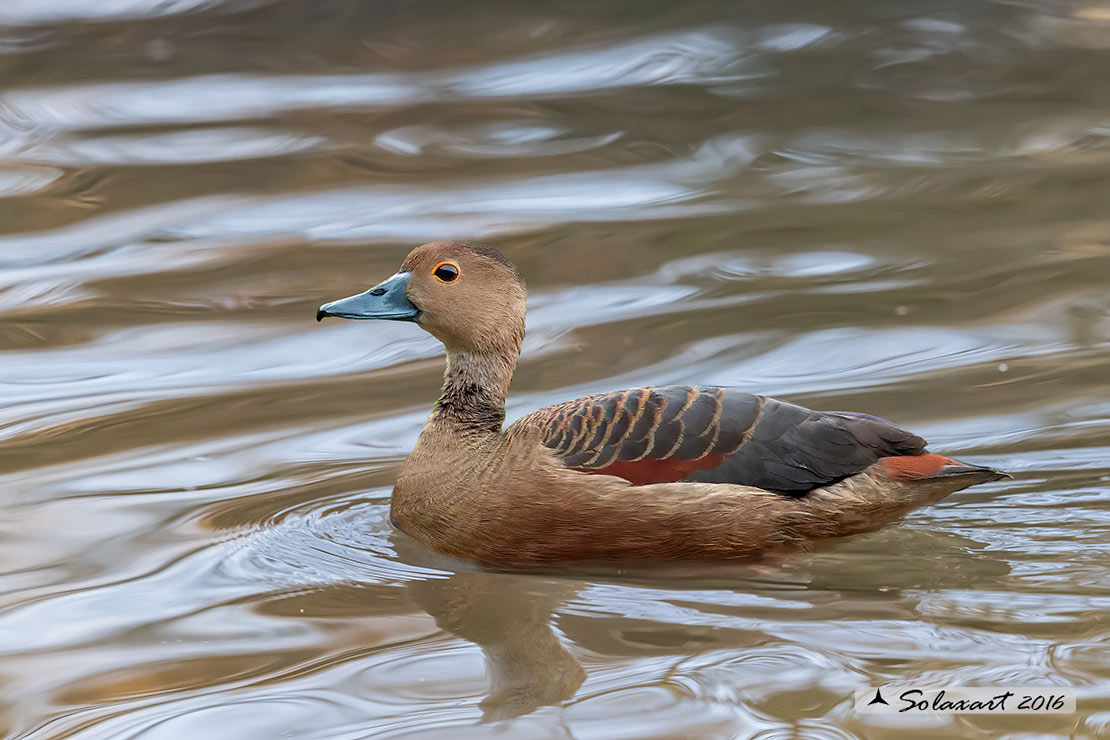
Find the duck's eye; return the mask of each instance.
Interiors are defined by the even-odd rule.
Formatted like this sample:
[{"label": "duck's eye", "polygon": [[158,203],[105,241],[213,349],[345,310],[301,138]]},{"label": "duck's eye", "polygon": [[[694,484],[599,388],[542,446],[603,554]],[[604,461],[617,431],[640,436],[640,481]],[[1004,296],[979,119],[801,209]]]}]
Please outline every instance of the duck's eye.
[{"label": "duck's eye", "polygon": [[459,275],[459,269],[456,263],[445,261],[436,265],[433,269],[432,273],[435,278],[443,283],[451,283],[458,279]]}]

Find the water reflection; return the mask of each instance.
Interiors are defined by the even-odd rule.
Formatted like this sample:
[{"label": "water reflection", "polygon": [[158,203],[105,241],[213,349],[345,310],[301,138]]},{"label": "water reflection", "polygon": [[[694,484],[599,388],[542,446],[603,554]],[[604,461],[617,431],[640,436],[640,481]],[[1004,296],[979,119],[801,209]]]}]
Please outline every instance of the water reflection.
[{"label": "water reflection", "polygon": [[555,705],[572,698],[585,679],[586,673],[578,661],[561,643],[553,628],[552,617],[554,610],[575,593],[576,588],[571,583],[523,576],[511,576],[482,573],[457,573],[444,580],[427,580],[410,584],[408,593],[412,600],[435,618],[437,626],[481,647],[485,656],[489,682],[488,695],[478,704],[486,720],[506,719],[529,713],[542,706]]},{"label": "water reflection", "polygon": [[10,0],[0,11],[0,23],[15,25],[64,22],[81,20],[86,21],[121,20],[185,12],[210,3],[210,0],[109,0],[89,6],[71,3],[64,0]]},{"label": "water reflection", "polygon": [[260,118],[280,112],[330,107],[371,108],[456,100],[556,96],[583,92],[591,94],[610,88],[734,81],[755,74],[744,71],[744,59],[727,34],[713,28],[685,33],[660,35],[593,49],[561,50],[555,54],[457,70],[396,74],[304,77],[225,75],[198,77],[168,81],[100,84],[10,92],[0,96],[0,105],[22,121],[68,129],[86,129],[104,126],[204,122]]},{"label": "water reflection", "polygon": [[[565,575],[487,573],[440,562],[448,570],[397,586],[334,584],[262,602],[261,612],[293,618],[361,619],[402,614],[414,604],[431,616],[438,628],[481,648],[486,673],[485,686],[474,684],[454,661],[469,662],[469,657],[440,652],[437,670],[428,671],[407,663],[390,666],[390,685],[377,688],[394,696],[476,697],[483,722],[496,722],[526,715],[544,706],[558,706],[576,697],[588,675],[581,662],[587,655],[627,661],[672,659],[697,666],[699,654],[726,655],[738,650],[750,655],[743,662],[807,666],[806,673],[829,660],[807,652],[792,659],[767,646],[777,642],[775,618],[812,609],[844,586],[839,565],[795,560],[776,565],[649,567],[593,572],[594,584],[589,586]],[[862,557],[863,569],[854,571],[852,589],[858,594],[877,591],[888,605],[873,615],[912,614],[915,599],[905,589],[921,589],[939,581],[934,566],[922,570],[907,562],[869,563]],[[953,570],[959,573],[969,540],[940,543]],[[429,556],[400,534],[393,535],[395,548],[419,561]],[[750,593],[726,598],[714,588],[735,588],[740,581]],[[983,564],[1001,578],[1008,570],[988,562]],[[767,689],[767,675],[745,690]],[[952,577],[942,579],[949,590],[960,586]],[[792,682],[781,678],[770,681],[784,689]],[[890,574],[895,568],[903,575],[892,583]],[[844,636],[850,641],[854,628],[848,626]],[[609,690],[594,686],[588,694]],[[771,631],[757,627],[766,621]]]}]

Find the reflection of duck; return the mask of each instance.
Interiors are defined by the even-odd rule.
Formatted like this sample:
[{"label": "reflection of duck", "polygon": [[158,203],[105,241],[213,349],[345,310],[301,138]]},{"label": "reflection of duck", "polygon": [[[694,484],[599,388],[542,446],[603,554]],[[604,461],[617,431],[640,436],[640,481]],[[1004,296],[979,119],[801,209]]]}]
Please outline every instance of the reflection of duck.
[{"label": "reflection of duck", "polygon": [[924,440],[882,419],[862,414],[813,411],[784,402],[724,388],[676,386],[634,389],[590,396],[536,411],[503,430],[504,402],[524,336],[525,290],[517,269],[493,248],[460,242],[437,242],[414,249],[396,274],[367,292],[321,306],[316,316],[414,321],[445,343],[448,359],[442,393],[416,446],[402,468],[393,494],[391,516],[395,524],[426,546],[454,556],[500,567],[570,561],[735,559],[756,556],[822,538],[870,531],[956,490],[1002,477],[1002,473],[926,452]]},{"label": "reflection of duck", "polygon": [[[256,570],[239,574],[267,587],[251,605],[266,618],[293,620],[297,627],[277,633],[304,636],[323,647],[262,645],[265,660],[300,674],[306,649],[321,651],[314,665],[340,667],[337,675],[365,674],[370,684],[357,690],[382,693],[372,698],[411,713],[413,700],[454,707],[475,701],[485,720],[500,720],[529,714],[538,708],[596,697],[623,686],[641,685],[650,666],[677,665],[693,656],[714,653],[740,661],[761,660],[781,652],[785,662],[819,660],[821,651],[846,649],[835,640],[806,638],[838,629],[872,654],[876,624],[920,624],[931,630],[932,620],[920,621],[923,613],[959,622],[979,616],[977,606],[952,611],[951,595],[1011,572],[1007,564],[985,552],[983,544],[959,535],[915,529],[868,538],[801,560],[790,558],[782,565],[732,563],[591,567],[576,575],[552,577],[483,571],[438,556],[396,532],[387,544],[397,555],[383,558],[380,548],[331,551],[328,547],[300,546],[300,535],[322,538],[321,545],[360,536],[354,513],[319,528],[320,523],[336,515],[292,521],[262,531],[276,535],[238,544]],[[780,691],[798,692],[796,674],[770,675],[761,669],[730,674],[727,685],[750,698]],[[424,622],[409,618],[420,611],[430,614],[439,628],[482,649],[488,684],[482,687],[470,657],[429,634]],[[131,666],[127,675],[143,674],[144,692],[174,690],[166,681],[180,675],[154,664],[149,670]],[[102,677],[82,684],[82,696],[118,700],[125,687]],[[319,584],[320,577],[350,578],[352,573],[364,581]],[[419,570],[390,568],[393,558]],[[848,613],[867,615],[865,621],[844,620]],[[201,673],[210,682],[213,663]]]},{"label": "reflection of duck", "polygon": [[531,579],[522,584],[518,575],[477,572],[458,572],[446,579],[430,579],[410,582],[407,587],[409,596],[435,618],[437,626],[479,646],[485,654],[490,681],[489,694],[480,704],[486,719],[499,719],[524,715],[541,706],[556,705],[571,698],[586,678],[584,669],[559,640],[551,625],[552,612],[576,591],[569,582]]},{"label": "reflection of duck", "polygon": [[[374,620],[412,613],[412,602],[433,617],[438,628],[481,648],[489,684],[480,691],[478,705],[484,720],[502,720],[529,714],[541,707],[562,705],[576,697],[588,674],[576,655],[588,655],[593,663],[619,664],[659,656],[690,656],[723,649],[749,649],[772,640],[765,632],[735,626],[681,625],[648,615],[629,616],[616,604],[581,596],[590,586],[580,580],[494,572],[457,570],[448,575],[414,579],[402,585],[340,583],[313,587],[259,602],[256,608],[268,615],[297,620],[311,618],[339,619],[380,639],[386,629]],[[471,675],[449,667],[444,675],[409,669],[392,678],[387,668],[373,674],[381,678],[380,690],[396,697],[411,696],[418,686],[453,703],[468,703],[476,690]],[[397,643],[346,653],[346,641],[336,660],[367,661],[367,665],[397,667],[398,661],[417,660],[437,654],[450,661],[457,655],[435,640],[412,651],[400,650]],[[586,603],[587,609],[567,609],[566,603]],[[388,660],[385,654],[396,650],[402,655]],[[731,584],[736,582],[737,571],[730,569]]]}]

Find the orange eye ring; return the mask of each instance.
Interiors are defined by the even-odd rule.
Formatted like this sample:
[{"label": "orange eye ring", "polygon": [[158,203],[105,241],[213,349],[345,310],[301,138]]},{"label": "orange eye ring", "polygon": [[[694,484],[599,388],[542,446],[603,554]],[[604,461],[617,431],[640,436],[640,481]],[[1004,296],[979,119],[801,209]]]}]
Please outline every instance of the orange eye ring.
[{"label": "orange eye ring", "polygon": [[460,274],[460,270],[458,264],[452,261],[440,261],[432,270],[432,276],[441,283],[448,284],[456,282]]}]

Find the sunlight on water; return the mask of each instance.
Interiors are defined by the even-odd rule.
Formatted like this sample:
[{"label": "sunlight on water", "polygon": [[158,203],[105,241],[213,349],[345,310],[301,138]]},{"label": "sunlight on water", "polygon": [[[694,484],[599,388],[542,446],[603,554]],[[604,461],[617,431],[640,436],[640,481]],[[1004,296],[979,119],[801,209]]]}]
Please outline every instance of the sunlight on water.
[{"label": "sunlight on water", "polygon": [[[5,1],[0,9],[0,412],[0,736],[15,738],[678,738],[1096,738],[1110,733],[1110,396],[1110,220],[1109,8],[1103,2],[850,2],[738,8],[727,2],[445,6],[281,0]],[[485,572],[428,552],[389,525],[389,496],[399,463],[415,442],[441,379],[441,346],[410,324],[314,323],[319,303],[364,290],[393,272],[413,244],[438,238],[486,239],[518,264],[529,285],[528,336],[508,406],[510,420],[546,404],[613,388],[666,383],[732,385],[822,408],[868,411],[927,435],[934,449],[1011,471],[1016,478],[964,491],[886,530],[788,560],[750,564],[521,575]],[[916,682],[944,685],[1073,685],[1080,698],[1075,716],[896,717],[855,713],[849,697],[860,686]]]},{"label": "sunlight on water", "polygon": [[74,3],[69,0],[9,0],[0,11],[0,22],[13,25],[62,22],[67,21],[89,21],[122,20],[184,12],[208,5],[214,5],[213,0],[106,0],[93,4]]}]

